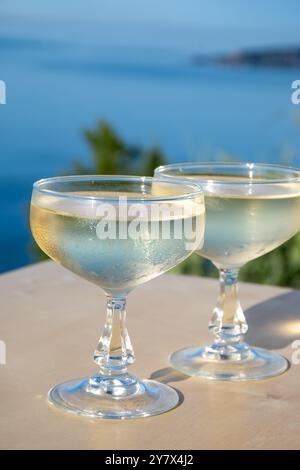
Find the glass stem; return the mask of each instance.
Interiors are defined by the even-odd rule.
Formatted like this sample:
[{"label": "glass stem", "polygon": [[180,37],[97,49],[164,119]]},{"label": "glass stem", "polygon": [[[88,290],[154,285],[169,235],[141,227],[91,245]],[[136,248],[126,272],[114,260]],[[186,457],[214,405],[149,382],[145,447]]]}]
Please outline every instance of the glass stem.
[{"label": "glass stem", "polygon": [[238,296],[238,270],[234,270],[220,269],[220,289],[216,307],[214,308],[212,318],[209,325],[209,329],[213,332],[216,337],[215,343],[212,347],[214,352],[216,352],[224,358],[235,358],[231,355],[236,354],[240,357],[242,353],[246,353],[246,345],[242,342],[243,336],[247,331],[248,327]]},{"label": "glass stem", "polygon": [[94,353],[94,361],[100,368],[100,373],[113,376],[125,374],[129,365],[133,363],[135,359],[133,350],[126,326],[126,297],[122,296],[108,296],[107,301],[107,316],[105,326],[97,347]]}]

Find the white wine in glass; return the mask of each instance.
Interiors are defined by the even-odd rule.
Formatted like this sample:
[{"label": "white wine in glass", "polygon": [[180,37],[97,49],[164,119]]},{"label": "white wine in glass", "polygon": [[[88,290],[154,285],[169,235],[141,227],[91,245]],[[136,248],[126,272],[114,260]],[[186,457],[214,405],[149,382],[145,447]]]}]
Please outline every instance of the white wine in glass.
[{"label": "white wine in glass", "polygon": [[300,171],[280,166],[253,164],[220,164],[188,163],[162,166],[155,171],[156,176],[167,180],[178,179],[196,181],[200,184],[205,194],[206,216],[205,237],[203,246],[197,253],[213,262],[220,272],[220,290],[218,300],[209,327],[215,335],[214,344],[201,348],[186,348],[173,354],[170,359],[173,366],[189,375],[196,375],[212,379],[227,380],[241,380],[260,379],[280,374],[288,368],[287,360],[277,354],[258,348],[252,348],[242,340],[248,328],[237,294],[238,271],[246,263],[275,249],[298,232],[300,228]]},{"label": "white wine in glass", "polygon": [[74,380],[55,386],[49,393],[49,401],[58,407],[76,414],[99,418],[124,419],[155,415],[173,408],[178,402],[178,395],[171,387],[150,380],[142,381],[127,371],[128,366],[134,362],[134,354],[125,323],[127,294],[135,287],[163,273],[183,260],[203,244],[204,230],[204,198],[201,189],[194,183],[167,182],[141,177],[88,176],[52,178],[35,183],[32,197],[30,221],[33,235],[40,248],[51,258],[78,275],[100,286],[107,296],[107,318],[103,333],[94,354],[94,360],[100,370],[92,377],[80,380]]}]

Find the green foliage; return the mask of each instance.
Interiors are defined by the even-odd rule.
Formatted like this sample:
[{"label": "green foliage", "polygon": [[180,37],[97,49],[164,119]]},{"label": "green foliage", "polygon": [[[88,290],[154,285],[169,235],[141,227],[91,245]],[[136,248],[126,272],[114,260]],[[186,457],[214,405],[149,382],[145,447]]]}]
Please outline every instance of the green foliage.
[{"label": "green foliage", "polygon": [[[144,149],[138,146],[127,144],[106,121],[100,121],[94,130],[85,130],[84,135],[90,149],[92,158],[90,166],[84,166],[78,161],[74,164],[72,172],[76,174],[104,174],[108,175],[119,174],[126,174],[152,176],[156,167],[166,163],[167,159],[157,145]],[[275,250],[249,263],[241,269],[240,279],[248,282],[300,288],[300,233]],[[217,277],[218,273],[212,263],[194,254],[172,270],[173,273]],[[200,159],[204,160],[235,161],[233,157],[223,153]],[[41,260],[46,256],[38,249],[34,249],[35,258]]]},{"label": "green foliage", "polygon": [[91,174],[114,175],[118,174],[152,176],[155,168],[158,166],[167,163],[165,158],[158,146],[152,146],[144,150],[139,146],[127,144],[117,133],[110,124],[103,120],[99,122],[94,130],[88,130],[84,131],[84,136],[90,148],[92,159],[91,166],[87,167],[83,166],[79,161],[75,162],[73,169],[76,174]]}]

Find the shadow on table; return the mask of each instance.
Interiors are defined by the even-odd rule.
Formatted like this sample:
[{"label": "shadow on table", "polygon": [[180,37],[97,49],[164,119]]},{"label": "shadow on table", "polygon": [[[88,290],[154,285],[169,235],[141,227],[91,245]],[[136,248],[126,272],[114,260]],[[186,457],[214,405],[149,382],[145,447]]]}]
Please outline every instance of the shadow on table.
[{"label": "shadow on table", "polygon": [[[189,377],[175,370],[170,367],[161,369],[158,370],[153,372],[150,376],[150,380],[155,380],[161,383],[168,384],[171,382],[176,382],[184,380],[187,380]],[[176,408],[182,404],[184,400],[184,396],[182,392],[175,387],[171,386],[178,394],[179,398],[179,401],[176,407]]]},{"label": "shadow on table", "polygon": [[247,321],[249,325],[249,329],[245,339],[248,343],[252,345],[269,349],[281,349],[289,345],[295,340],[300,338],[300,291],[291,291],[255,305],[245,311]]},{"label": "shadow on table", "polygon": [[170,367],[167,367],[153,372],[150,376],[150,379],[155,380],[156,380],[162,383],[167,384],[171,382],[178,382],[184,380],[186,380],[190,377]]}]

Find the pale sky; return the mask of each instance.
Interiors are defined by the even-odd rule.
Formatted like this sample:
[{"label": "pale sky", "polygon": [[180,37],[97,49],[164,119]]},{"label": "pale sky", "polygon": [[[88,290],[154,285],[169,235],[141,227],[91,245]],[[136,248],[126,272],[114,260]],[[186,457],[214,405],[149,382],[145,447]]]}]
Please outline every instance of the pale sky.
[{"label": "pale sky", "polygon": [[23,34],[35,36],[52,35],[61,38],[75,37],[81,29],[83,38],[107,43],[148,45],[188,49],[220,49],[261,45],[300,44],[300,4],[299,0],[148,0],[0,0],[0,18],[1,34]]}]

